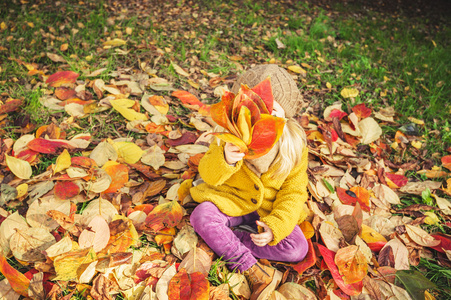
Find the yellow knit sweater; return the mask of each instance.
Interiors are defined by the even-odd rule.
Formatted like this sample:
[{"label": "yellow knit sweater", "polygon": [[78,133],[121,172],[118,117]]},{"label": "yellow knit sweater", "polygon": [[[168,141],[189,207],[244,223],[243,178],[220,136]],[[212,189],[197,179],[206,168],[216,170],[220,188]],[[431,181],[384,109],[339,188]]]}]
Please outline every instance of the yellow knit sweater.
[{"label": "yellow knit sweater", "polygon": [[229,216],[242,216],[255,211],[260,215],[260,219],[271,228],[275,238],[268,245],[275,245],[289,235],[297,224],[301,223],[307,216],[308,212],[304,210],[304,204],[307,198],[307,189],[308,179],[307,175],[308,155],[307,148],[302,149],[302,162],[292,169],[290,173],[273,180],[270,175],[278,168],[278,164],[271,165],[269,169],[259,177],[241,160],[234,166],[230,165],[225,161],[223,144],[217,145],[214,141],[207,152],[201,160],[199,166],[199,174],[205,182],[195,187],[191,188],[190,192],[194,200],[200,203],[207,201],[214,203],[223,213]]}]

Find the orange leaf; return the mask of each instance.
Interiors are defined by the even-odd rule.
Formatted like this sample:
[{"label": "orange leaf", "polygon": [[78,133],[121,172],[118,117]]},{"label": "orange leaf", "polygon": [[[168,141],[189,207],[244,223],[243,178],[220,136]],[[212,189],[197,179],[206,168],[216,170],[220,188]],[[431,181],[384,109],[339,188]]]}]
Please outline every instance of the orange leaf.
[{"label": "orange leaf", "polygon": [[176,232],[175,228],[165,228],[161,230],[160,230],[156,236],[154,238],[158,246],[160,246],[164,244],[167,244],[172,242],[176,233]]},{"label": "orange leaf", "polygon": [[128,172],[129,170],[127,166],[111,161],[109,161],[102,167],[111,178],[112,180],[110,185],[107,190],[106,190],[102,193],[114,193],[118,191],[120,189],[127,183],[129,179]]},{"label": "orange leaf", "polygon": [[59,87],[63,85],[71,84],[75,83],[75,82],[78,77],[80,75],[72,71],[60,71],[50,75],[46,81],[47,84],[52,87]]},{"label": "orange leaf", "polygon": [[336,254],[334,260],[340,272],[343,276],[344,283],[349,284],[356,283],[362,281],[367,274],[368,269],[368,265],[365,257],[359,249],[359,246],[351,245],[344,248],[339,249]]},{"label": "orange leaf", "polygon": [[368,212],[370,209],[370,196],[369,192],[365,188],[357,186],[350,188],[350,191],[354,192],[354,193],[357,197],[359,204],[360,202],[361,207],[363,210]]},{"label": "orange leaf", "polygon": [[363,119],[368,117],[371,115],[372,111],[372,110],[366,107],[365,103],[361,103],[353,107],[352,110],[356,115],[359,119]]},{"label": "orange leaf", "polygon": [[189,276],[187,273],[186,269],[182,268],[177,274],[173,276],[169,283],[168,288],[168,293],[169,299],[171,299],[190,300],[191,292],[191,288]]},{"label": "orange leaf", "polygon": [[71,181],[57,181],[54,187],[54,193],[56,197],[63,200],[70,199],[76,196],[80,193],[80,189],[78,185]]},{"label": "orange leaf", "polygon": [[[260,113],[266,114],[270,114],[272,111],[272,109],[273,103],[270,104],[269,102],[274,100],[269,99],[266,95],[268,102],[269,106],[271,110],[269,110],[267,104],[256,92],[251,89],[246,85],[241,85],[241,86],[240,90],[235,98],[240,100],[243,96],[247,96],[247,98],[248,98],[257,105],[260,111]],[[264,92],[262,91],[258,91],[262,93]]]},{"label": "orange leaf", "polygon": [[181,207],[178,202],[174,200],[168,203],[161,204],[157,206],[150,212],[145,221],[145,223],[150,230],[154,232],[157,232],[166,227],[166,228],[175,227],[181,220],[183,216],[183,212]]},{"label": "orange leaf", "polygon": [[191,284],[191,293],[190,300],[208,300],[209,298],[209,293],[210,285],[205,275],[200,272],[195,272],[190,274]]},{"label": "orange leaf", "polygon": [[447,155],[449,156],[445,156],[441,158],[441,160],[443,167],[448,168],[446,169],[451,170],[451,155]]},{"label": "orange leaf", "polygon": [[169,105],[165,102],[163,97],[161,96],[154,95],[148,99],[151,105],[152,104],[161,114],[166,115],[169,109]]},{"label": "orange leaf", "polygon": [[314,235],[315,233],[314,229],[311,223],[307,221],[305,221],[300,224],[300,227],[304,235],[307,240],[311,239]]},{"label": "orange leaf", "polygon": [[297,271],[300,275],[302,275],[304,271],[316,264],[316,257],[315,250],[311,241],[311,239],[307,239],[308,245],[308,251],[306,257],[300,262],[296,264],[292,265],[293,269]]},{"label": "orange leaf", "polygon": [[212,118],[216,123],[224,128],[227,128],[228,124],[228,111],[226,106],[223,102],[223,101],[218,102],[218,103],[211,105],[210,113]]},{"label": "orange leaf", "polygon": [[285,123],[285,119],[280,118],[270,115],[262,114],[260,120],[256,122],[252,129],[252,137],[251,142],[248,146],[248,152],[244,158],[251,159],[257,158],[264,155],[270,151],[273,146],[279,139],[283,132],[284,127]]},{"label": "orange leaf", "polygon": [[74,166],[82,167],[84,168],[91,169],[95,167],[97,167],[97,163],[92,159],[88,157],[82,156],[73,156],[75,157],[71,157],[71,165]]},{"label": "orange leaf", "polygon": [[361,281],[356,283],[350,284],[346,284],[343,279],[339,272],[337,265],[335,263],[335,254],[334,252],[319,244],[318,243],[318,248],[320,252],[324,259],[323,262],[325,262],[335,281],[338,286],[345,293],[350,296],[354,296],[360,294],[363,288],[363,282]]},{"label": "orange leaf", "polygon": [[176,91],[175,91],[170,95],[177,98],[187,107],[191,109],[199,110],[199,108],[205,106],[205,104],[201,102],[192,94],[186,91],[180,90]]},{"label": "orange leaf", "polygon": [[76,96],[76,91],[73,89],[72,89],[65,87],[58,87],[57,89],[56,87],[54,94],[58,99],[62,100],[66,100],[77,97]]},{"label": "orange leaf", "polygon": [[30,281],[26,276],[10,266],[5,257],[0,253],[0,273],[4,275],[14,291],[23,296],[28,297],[28,289]]}]

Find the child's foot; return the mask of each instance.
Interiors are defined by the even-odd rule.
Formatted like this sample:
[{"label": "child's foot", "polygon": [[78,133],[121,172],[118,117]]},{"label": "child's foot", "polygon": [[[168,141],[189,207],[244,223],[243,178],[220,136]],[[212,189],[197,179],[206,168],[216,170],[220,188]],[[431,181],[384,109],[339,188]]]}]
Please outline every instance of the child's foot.
[{"label": "child's foot", "polygon": [[249,283],[250,283],[252,292],[250,300],[264,300],[268,299],[271,294],[276,288],[280,282],[282,278],[282,273],[276,269],[263,265],[259,263],[256,263],[246,272]]}]

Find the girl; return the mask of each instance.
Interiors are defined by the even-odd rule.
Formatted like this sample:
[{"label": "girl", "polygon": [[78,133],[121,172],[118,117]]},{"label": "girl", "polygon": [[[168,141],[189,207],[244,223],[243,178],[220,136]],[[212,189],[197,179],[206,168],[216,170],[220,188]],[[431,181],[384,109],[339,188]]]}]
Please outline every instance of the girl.
[{"label": "girl", "polygon": [[[301,106],[302,98],[293,79],[285,70],[275,65],[261,65],[250,70],[240,77],[231,89],[236,94],[242,83],[252,88],[270,75],[274,99],[274,109],[272,114],[278,117],[288,118],[281,138],[267,154],[256,159],[247,160],[234,144],[212,142],[210,148],[201,160],[199,166],[199,173],[204,182],[192,188],[190,192],[194,200],[200,203],[191,214],[190,221],[195,230],[216,254],[220,255],[231,264],[230,268],[244,272],[250,282],[252,291],[251,300],[262,299],[264,294],[268,296],[276,288],[282,277],[281,272],[258,263],[257,258],[288,262],[301,261],[306,255],[308,248],[307,242],[298,224],[306,218],[308,210],[304,206],[307,196],[306,186],[308,182],[307,171],[308,151],[306,147],[305,133],[296,121],[292,118]],[[254,229],[255,233],[234,229],[241,225],[247,225]]]}]

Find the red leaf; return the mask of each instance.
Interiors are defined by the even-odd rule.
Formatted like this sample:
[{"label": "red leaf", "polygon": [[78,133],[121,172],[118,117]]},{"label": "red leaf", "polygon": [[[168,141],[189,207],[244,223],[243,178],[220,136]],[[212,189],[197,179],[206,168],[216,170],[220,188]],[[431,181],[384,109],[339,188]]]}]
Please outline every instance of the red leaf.
[{"label": "red leaf", "polygon": [[387,242],[381,241],[377,242],[371,242],[367,243],[368,247],[373,251],[377,253],[381,251],[380,250],[384,247]]},{"label": "red leaf", "polygon": [[52,87],[59,87],[63,85],[71,84],[75,83],[76,79],[78,78],[79,74],[76,73],[71,71],[60,71],[50,75],[46,81],[47,84]]},{"label": "red leaf", "polygon": [[335,117],[339,119],[340,120],[344,117],[348,115],[347,113],[338,109],[333,109],[330,114],[329,117],[331,118]]},{"label": "red leaf", "polygon": [[356,115],[359,119],[363,119],[370,116],[372,112],[372,110],[366,107],[364,103],[362,103],[353,107],[352,110]]},{"label": "red leaf", "polygon": [[169,283],[168,289],[168,293],[169,299],[190,300],[191,292],[191,288],[189,276],[186,271],[186,269],[182,268],[178,273],[173,276]]},{"label": "red leaf", "polygon": [[274,100],[272,90],[270,77],[268,77],[251,89],[257,94],[257,96],[258,94],[265,104],[268,111],[269,112],[271,113],[273,109],[273,104]]},{"label": "red leaf", "polygon": [[193,109],[197,110],[201,107],[205,106],[205,104],[201,102],[192,94],[186,91],[181,90],[175,91],[170,95],[177,98],[186,106],[191,109]]},{"label": "red leaf", "polygon": [[135,212],[136,211],[143,211],[147,215],[153,210],[154,206],[151,204],[140,204],[142,205],[138,205],[133,208]]},{"label": "red leaf", "polygon": [[300,276],[306,270],[316,264],[316,256],[314,248],[311,239],[307,239],[308,245],[308,251],[306,257],[300,262],[294,265],[292,265],[293,269],[297,271]]},{"label": "red leaf", "polygon": [[13,99],[11,100],[6,102],[0,106],[0,114],[2,114],[12,112],[16,110],[22,104],[22,100],[17,99]]},{"label": "red leaf", "polygon": [[[241,85],[241,87],[239,93],[238,93],[236,98],[241,98],[240,95],[245,95],[251,99],[258,107],[260,111],[260,113],[269,114],[272,112],[273,103],[270,103],[271,104],[265,102],[253,89],[251,89],[246,85]],[[267,97],[267,102],[272,101],[273,102],[273,98],[271,101],[267,96],[264,97]],[[265,92],[261,91],[259,92],[263,93]],[[271,110],[268,109],[271,108]]]},{"label": "red leaf", "polygon": [[318,248],[334,279],[336,283],[341,290],[350,296],[354,296],[360,294],[362,291],[363,285],[362,281],[356,283],[350,284],[345,284],[342,278],[334,261],[335,257],[335,252],[334,252],[319,244],[318,243]]},{"label": "red leaf", "polygon": [[5,257],[0,253],[0,273],[4,275],[14,291],[23,296],[28,297],[28,289],[30,281],[26,276],[10,266]]},{"label": "red leaf", "polygon": [[72,181],[57,181],[54,187],[54,192],[55,196],[59,198],[64,200],[73,198],[79,194],[80,190],[79,186]]},{"label": "red leaf", "polygon": [[176,200],[167,203],[161,204],[157,206],[150,212],[145,221],[146,226],[154,232],[157,232],[166,227],[167,228],[175,227],[181,220],[183,216],[183,212],[181,207]]},{"label": "red leaf", "polygon": [[41,138],[36,138],[28,143],[27,145],[30,149],[40,153],[49,154],[56,154],[57,151],[62,148],[68,149],[72,149],[73,147],[63,141],[56,141],[48,140]]},{"label": "red leaf", "polygon": [[269,152],[273,146],[279,139],[282,134],[285,123],[284,119],[269,115],[262,114],[260,120],[256,122],[252,129],[252,137],[251,142],[248,146],[248,152],[245,157],[249,159],[257,158]]},{"label": "red leaf", "polygon": [[180,138],[174,139],[167,139],[167,143],[170,147],[174,147],[179,145],[194,144],[198,137],[196,133],[189,131],[188,131],[184,133],[183,134]]},{"label": "red leaf", "polygon": [[393,183],[399,188],[407,184],[408,180],[404,175],[393,174],[389,173],[385,173],[386,178],[387,178],[393,182],[391,183]]},{"label": "red leaf", "polygon": [[441,241],[442,242],[438,245],[433,247],[429,247],[435,250],[443,253],[446,252],[442,249],[449,250],[451,250],[451,236],[450,236],[440,233],[436,234],[432,234],[431,236],[436,239]]},{"label": "red leaf", "polygon": [[441,158],[441,160],[443,167],[448,168],[446,169],[451,170],[451,155],[447,155],[449,156],[445,156]]},{"label": "red leaf", "polygon": [[27,149],[20,152],[20,153],[15,156],[15,157],[29,162],[30,163],[31,163],[36,160],[37,156],[39,153],[30,149]]},{"label": "red leaf", "polygon": [[361,207],[363,211],[370,211],[369,204],[369,194],[367,190],[361,187],[354,187],[349,190],[346,190],[340,187],[336,187],[337,194],[339,198],[344,204],[353,205],[358,201]]}]

